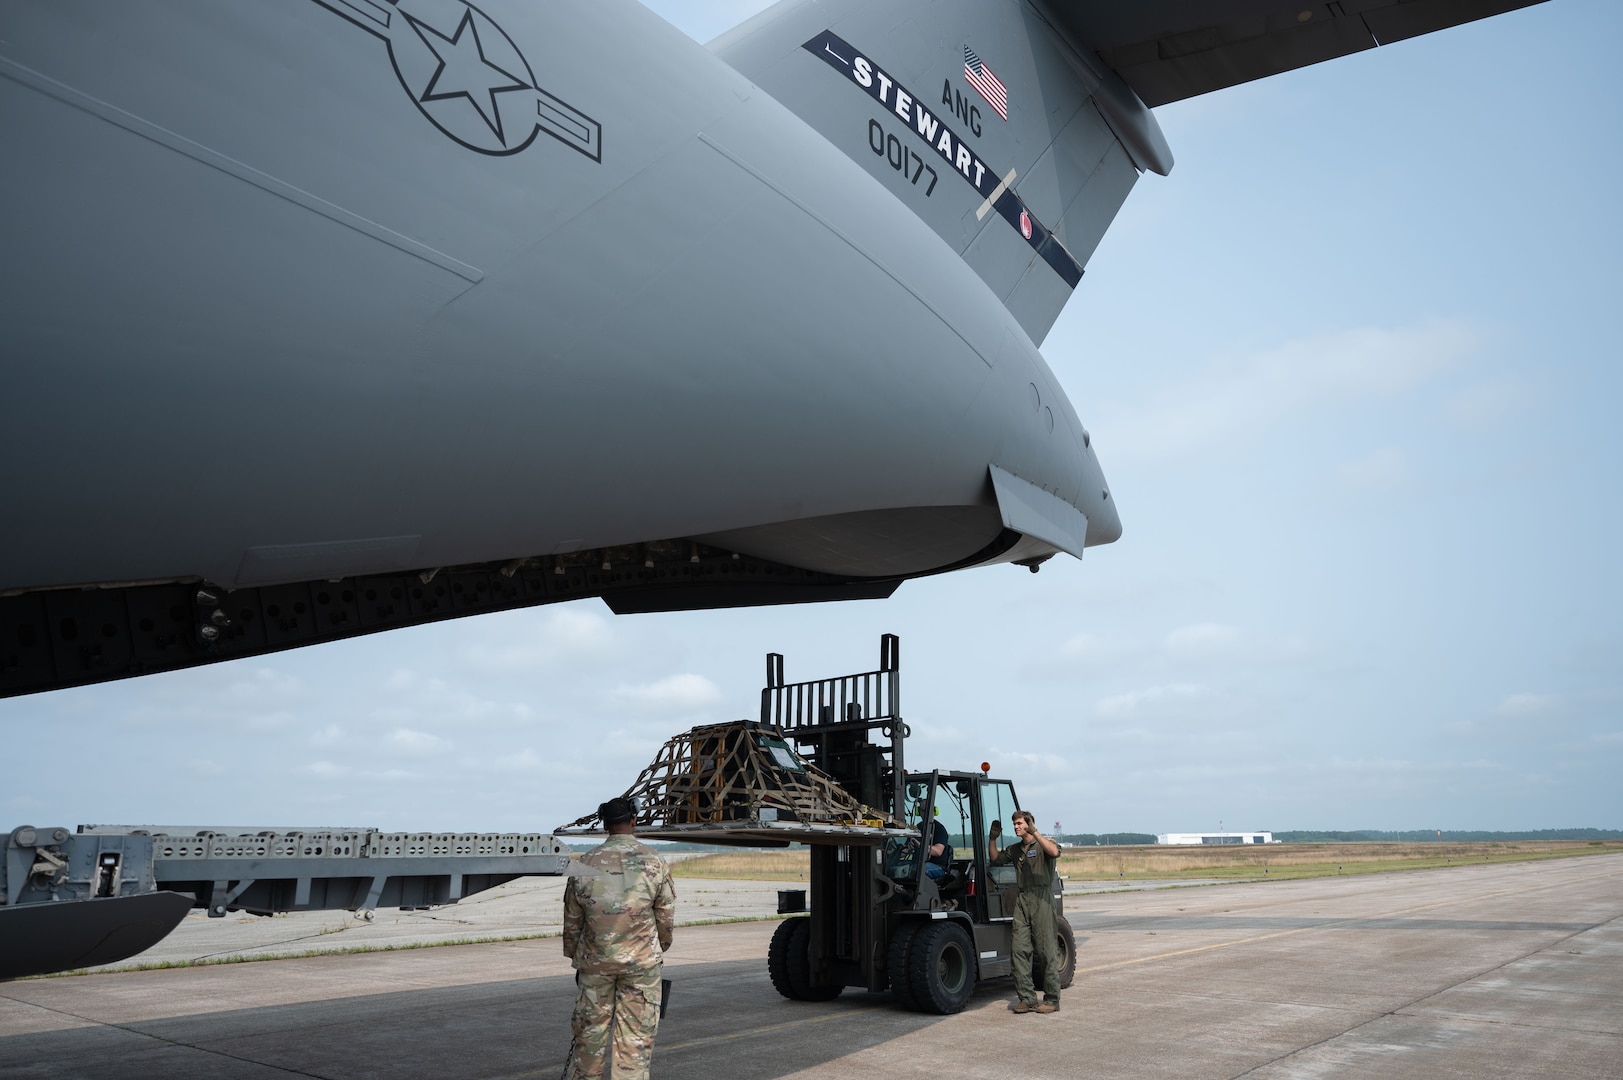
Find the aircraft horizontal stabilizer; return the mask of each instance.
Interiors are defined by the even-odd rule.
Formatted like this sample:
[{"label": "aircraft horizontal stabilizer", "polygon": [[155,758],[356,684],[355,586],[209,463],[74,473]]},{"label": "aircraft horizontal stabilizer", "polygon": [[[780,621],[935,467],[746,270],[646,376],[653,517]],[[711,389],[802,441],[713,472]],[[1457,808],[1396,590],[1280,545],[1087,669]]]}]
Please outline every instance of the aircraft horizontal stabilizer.
[{"label": "aircraft horizontal stabilizer", "polygon": [[1082,41],[1149,106],[1157,106],[1529,6],[1543,0],[1343,0],[1337,3],[1306,3],[1277,0],[1223,0],[1193,4],[1187,0],[1137,0],[1104,4],[1093,0],[1055,0],[1056,17],[1076,39]]}]

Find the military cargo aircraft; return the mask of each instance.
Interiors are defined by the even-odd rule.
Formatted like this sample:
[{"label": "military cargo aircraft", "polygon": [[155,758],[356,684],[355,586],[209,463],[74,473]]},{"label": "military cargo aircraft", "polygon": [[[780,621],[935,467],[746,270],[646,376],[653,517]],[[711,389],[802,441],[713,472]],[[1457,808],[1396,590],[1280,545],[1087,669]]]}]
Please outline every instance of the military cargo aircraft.
[{"label": "military cargo aircraft", "polygon": [[1106,229],[1142,172],[1169,173],[1173,159],[1151,107],[1527,5],[1530,0],[896,0],[785,0],[703,48],[631,0],[539,4],[492,0],[286,0],[282,3],[10,1],[0,11],[3,424],[0,451],[11,465],[0,535],[0,695],[21,694],[240,657],[463,615],[596,596],[621,613],[880,597],[912,577],[998,562],[1028,566],[1118,539],[1122,526],[1090,436],[1038,350]]}]

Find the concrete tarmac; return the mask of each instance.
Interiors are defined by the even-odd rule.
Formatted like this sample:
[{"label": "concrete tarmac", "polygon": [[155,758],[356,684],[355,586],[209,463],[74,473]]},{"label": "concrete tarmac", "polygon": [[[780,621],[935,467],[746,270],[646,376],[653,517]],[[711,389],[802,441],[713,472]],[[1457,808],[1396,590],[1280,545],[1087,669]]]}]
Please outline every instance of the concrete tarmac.
[{"label": "concrete tarmac", "polygon": [[[287,913],[270,918],[235,912],[217,920],[198,910],[191,912],[171,934],[147,951],[120,962],[90,969],[101,972],[172,963],[293,956],[316,952],[334,952],[561,935],[564,877],[522,878],[463,899],[460,903],[422,911],[378,910],[370,920],[343,910]],[[677,925],[776,918],[779,889],[805,887],[805,883],[678,879]],[[1183,881],[1126,882],[1116,881],[1065,881],[1067,898],[1095,892],[1162,889],[1213,883],[1209,878]]]},{"label": "concrete tarmac", "polygon": [[[1066,902],[1079,942],[1079,972],[1057,1015],[1009,1014],[1012,986],[1006,978],[982,986],[961,1015],[936,1017],[895,1010],[886,996],[850,992],[828,1004],[790,1003],[772,992],[763,961],[773,922],[701,926],[680,930],[666,967],[675,987],[652,1070],[659,1080],[802,1077],[1046,1077],[1291,1078],[1314,1077],[1623,1077],[1623,855],[1610,855],[1517,864],[1084,896]],[[556,939],[545,939],[156,971],[108,973],[0,984],[0,1077],[271,1078],[484,1080],[557,1077],[567,1049],[573,981]]]},{"label": "concrete tarmac", "polygon": [[[155,964],[298,955],[311,952],[332,952],[561,935],[565,877],[521,878],[466,898],[459,903],[421,911],[378,910],[369,921],[347,911],[296,912],[267,918],[239,912],[215,919],[196,909],[169,935],[150,949],[127,960],[93,969],[99,973]],[[798,886],[774,882],[729,882],[700,879],[678,879],[678,925],[776,917],[778,889]]]}]

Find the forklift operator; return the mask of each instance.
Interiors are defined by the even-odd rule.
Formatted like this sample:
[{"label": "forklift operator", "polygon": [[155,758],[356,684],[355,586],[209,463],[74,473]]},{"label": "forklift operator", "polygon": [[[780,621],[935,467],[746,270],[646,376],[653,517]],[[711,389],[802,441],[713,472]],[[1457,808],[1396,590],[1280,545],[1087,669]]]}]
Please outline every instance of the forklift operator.
[{"label": "forklift operator", "polygon": [[[939,881],[945,877],[951,865],[952,850],[948,842],[949,838],[944,826],[933,818],[924,802],[920,801],[916,806],[919,823],[921,840],[925,840],[926,856],[925,875],[930,879]],[[934,813],[939,814],[938,808]]]},{"label": "forklift operator", "polygon": [[[1020,844],[999,851],[997,841],[1001,834],[1001,822],[994,821],[990,827],[988,842],[990,865],[1015,865],[1017,890],[1013,919],[1012,972],[1018,997],[1010,1010],[1016,1013],[1052,1013],[1058,1010],[1060,993],[1060,965],[1053,897],[1059,845],[1039,832],[1030,811],[1017,810],[1010,816]],[[1038,1005],[1032,970],[1034,958],[1040,964],[1043,978],[1043,1002]]]}]

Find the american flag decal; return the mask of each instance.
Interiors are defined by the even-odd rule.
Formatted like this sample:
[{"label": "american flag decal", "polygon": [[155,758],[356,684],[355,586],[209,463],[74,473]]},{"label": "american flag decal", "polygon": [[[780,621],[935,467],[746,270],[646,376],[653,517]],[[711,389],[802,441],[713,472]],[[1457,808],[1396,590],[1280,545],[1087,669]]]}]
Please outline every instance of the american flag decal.
[{"label": "american flag decal", "polygon": [[981,60],[977,54],[966,44],[964,48],[965,64],[965,79],[999,115],[1002,120],[1007,121],[1008,113],[1007,88]]}]

